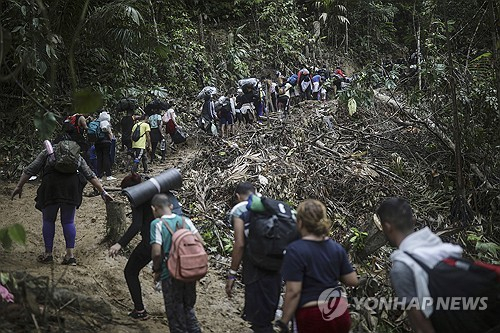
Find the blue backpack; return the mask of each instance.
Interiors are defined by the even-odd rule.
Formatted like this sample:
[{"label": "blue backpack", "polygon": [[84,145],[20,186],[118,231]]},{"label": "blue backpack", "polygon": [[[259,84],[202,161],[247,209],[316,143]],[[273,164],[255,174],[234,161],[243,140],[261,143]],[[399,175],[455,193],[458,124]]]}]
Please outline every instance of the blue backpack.
[{"label": "blue backpack", "polygon": [[99,139],[103,139],[105,135],[105,133],[101,131],[100,124],[101,123],[97,120],[90,122],[88,125],[87,137],[89,142],[95,142]]},{"label": "blue backpack", "polygon": [[294,74],[290,76],[287,81],[289,83],[293,86],[295,86],[296,85],[298,80],[298,75],[296,74]]}]

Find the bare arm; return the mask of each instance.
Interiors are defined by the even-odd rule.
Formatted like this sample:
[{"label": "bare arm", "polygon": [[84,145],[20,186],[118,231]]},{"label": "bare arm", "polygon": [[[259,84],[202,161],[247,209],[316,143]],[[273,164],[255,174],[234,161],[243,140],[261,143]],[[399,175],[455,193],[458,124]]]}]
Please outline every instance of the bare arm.
[{"label": "bare arm", "polygon": [[20,178],[16,187],[13,191],[11,195],[11,199],[12,201],[17,194],[19,197],[20,198],[22,194],[22,189],[25,183],[29,180],[30,176],[27,174],[23,172]]},{"label": "bare arm", "polygon": [[284,302],[283,309],[283,315],[281,321],[286,324],[293,318],[298,307],[302,289],[302,281],[286,281],[286,289]]},{"label": "bare arm", "polygon": [[113,199],[104,189],[101,183],[98,179],[99,178],[95,177],[89,180],[89,181],[99,192],[104,201],[113,201]]},{"label": "bare arm", "polygon": [[430,320],[424,316],[423,312],[417,309],[410,309],[408,312],[408,316],[410,320],[411,325],[415,333],[435,333],[435,331]]},{"label": "bare arm", "polygon": [[[231,266],[230,267],[232,271],[237,271],[239,267],[243,257],[244,248],[245,244],[244,233],[244,221],[240,218],[234,217],[233,223],[234,227],[234,242],[233,246]],[[228,277],[226,285],[226,292],[229,298],[232,296],[232,290],[234,283],[234,277]]]},{"label": "bare arm", "polygon": [[161,244],[155,243],[151,245],[151,254],[153,262],[153,270],[155,273],[155,282],[158,281],[160,275],[161,269],[161,263],[162,255],[161,251],[162,249]]},{"label": "bare arm", "polygon": [[84,116],[80,116],[78,120],[78,126],[85,129],[86,130],[88,129],[87,122],[86,123],[86,118]]},{"label": "bare arm", "polygon": [[340,276],[340,281],[344,284],[348,286],[354,287],[358,285],[359,283],[359,281],[356,272],[351,272],[351,273]]}]

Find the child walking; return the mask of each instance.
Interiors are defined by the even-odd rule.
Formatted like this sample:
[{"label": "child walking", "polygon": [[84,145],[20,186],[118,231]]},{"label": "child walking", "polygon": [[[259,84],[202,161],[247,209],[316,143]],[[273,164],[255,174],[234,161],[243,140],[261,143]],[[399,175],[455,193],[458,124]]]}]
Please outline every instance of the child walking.
[{"label": "child walking", "polygon": [[[151,205],[153,213],[156,218],[151,224],[151,234],[150,239],[152,255],[154,276],[155,282],[161,281],[163,297],[170,333],[201,333],[198,321],[195,314],[194,307],[196,300],[196,282],[182,282],[171,277],[165,262],[168,259],[171,245],[172,237],[165,224],[168,224],[172,230],[176,230],[178,226],[183,226],[183,217],[172,213],[173,206],[168,197],[164,194],[157,194],[152,198]],[[185,227],[190,230],[200,239],[201,237],[195,227],[189,223],[185,223]]]}]

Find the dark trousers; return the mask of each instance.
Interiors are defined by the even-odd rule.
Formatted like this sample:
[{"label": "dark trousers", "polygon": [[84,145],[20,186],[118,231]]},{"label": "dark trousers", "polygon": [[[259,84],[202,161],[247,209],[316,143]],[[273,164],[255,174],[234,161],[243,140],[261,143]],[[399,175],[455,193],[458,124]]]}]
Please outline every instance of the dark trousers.
[{"label": "dark trousers", "polygon": [[142,269],[151,261],[151,246],[142,241],[138,245],[132,252],[130,256],[124,269],[124,273],[126,281],[132,300],[134,304],[134,309],[138,311],[144,310],[141,285],[139,279],[139,274]]},{"label": "dark trousers", "polygon": [[151,162],[153,162],[155,160],[156,150],[160,141],[161,141],[162,137],[161,138],[161,133],[159,128],[153,128],[155,129],[151,129],[151,134],[150,132],[151,138]]},{"label": "dark trousers", "polygon": [[277,93],[275,92],[273,93],[271,93],[271,102],[273,109],[274,113],[275,112],[278,110],[277,101]]},{"label": "dark trousers", "polygon": [[95,150],[97,158],[98,167],[97,167],[99,174],[99,178],[104,175],[111,176],[111,160],[110,156],[111,142],[95,142]]},{"label": "dark trousers", "polygon": [[246,321],[250,322],[252,330],[257,333],[270,333],[274,332],[273,327],[273,322],[275,318],[275,314],[278,306],[282,280],[281,275],[279,272],[266,275],[254,282],[245,285],[245,299],[244,314],[243,316]]},{"label": "dark trousers", "polygon": [[194,306],[196,302],[196,282],[185,283],[170,277],[167,279],[162,281],[162,290],[169,329],[171,333],[202,333],[194,310]]},{"label": "dark trousers", "polygon": [[134,162],[132,167],[132,171],[134,172],[138,172],[138,168],[139,162],[142,162],[142,165],[145,173],[146,172],[148,171],[148,163],[146,153],[146,149],[137,148],[133,148],[134,158]]}]

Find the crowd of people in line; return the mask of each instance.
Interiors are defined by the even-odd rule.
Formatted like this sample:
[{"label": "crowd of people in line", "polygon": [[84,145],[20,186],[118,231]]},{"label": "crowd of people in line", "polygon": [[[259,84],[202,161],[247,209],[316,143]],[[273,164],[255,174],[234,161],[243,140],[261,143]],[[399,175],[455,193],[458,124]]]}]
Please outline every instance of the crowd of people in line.
[{"label": "crowd of people in line", "polygon": [[[149,165],[156,163],[157,161],[164,162],[166,158],[167,150],[176,151],[174,144],[183,143],[186,138],[176,120],[176,114],[172,106],[156,99],[146,106],[145,111],[138,112],[136,101],[132,99],[124,99],[118,104],[117,113],[125,113],[117,125],[121,133],[121,140],[120,151],[124,152],[125,160],[122,171],[127,170],[137,172],[141,165],[143,173],[149,173]],[[112,167],[115,160],[117,140],[112,127],[111,116],[107,111],[100,111],[95,117],[76,114],[67,117],[63,124],[64,136],[77,143],[80,147],[82,156],[100,181],[116,180],[116,177],[112,176]],[[169,135],[172,139],[170,144],[167,143]]]},{"label": "crowd of people in line", "polygon": [[[317,200],[307,199],[301,202],[295,211],[285,203],[261,196],[250,182],[242,182],[237,185],[234,192],[236,203],[229,214],[234,234],[234,242],[225,290],[228,297],[232,297],[236,280],[241,276],[244,287],[244,305],[242,318],[248,321],[253,332],[331,332],[348,333],[351,326],[351,319],[345,296],[340,294],[333,298],[323,297],[324,292],[339,286],[355,287],[359,284],[358,274],[349,260],[346,250],[330,237],[332,224],[324,204]],[[445,271],[448,275],[444,289],[453,288],[453,281],[459,269],[461,280],[456,287],[474,291],[473,286],[465,287],[472,280],[484,287],[486,281],[496,281],[496,292],[487,304],[492,308],[476,309],[448,317],[425,303],[425,298],[431,296],[435,278],[446,279],[441,275],[434,276],[426,267],[438,267],[452,258],[461,258],[462,247],[445,243],[427,227],[415,231],[415,219],[411,206],[405,199],[394,197],[383,201],[375,212],[390,244],[398,248],[391,256],[393,263],[390,277],[397,296],[403,300],[401,305],[407,310],[411,325],[416,332],[497,332],[488,330],[499,327],[498,266],[483,264],[487,269],[477,266],[475,274],[460,268]],[[124,269],[125,278],[134,307],[128,316],[145,321],[149,315],[144,306],[139,273],[151,260],[154,276],[153,281],[162,292],[170,333],[202,332],[195,313],[196,293],[196,281],[184,281],[173,277],[168,262],[175,229],[186,228],[203,245],[203,240],[197,228],[183,210],[175,195],[168,190],[150,198],[142,204],[132,207],[132,223],[121,238],[109,250],[109,255],[114,258],[140,232],[142,239],[132,251]],[[78,173],[66,174],[57,171],[57,162],[50,162],[51,149],[45,149],[25,170],[12,194],[12,198],[22,193],[22,189],[29,177],[43,170],[44,177],[37,193],[36,208],[42,210],[42,229],[46,252],[36,259],[42,263],[53,263],[52,254],[55,220],[59,209],[67,250],[62,265],[77,265],[73,252],[76,232],[74,224],[75,211],[81,203],[81,188],[79,177],[85,178],[101,191],[104,200],[112,200],[83,159],[79,160]],[[130,173],[120,183],[125,190],[144,181],[138,173]],[[269,223],[274,226],[274,237],[269,237]],[[279,309],[283,286],[285,291],[281,312]],[[462,265],[474,265],[466,261],[461,261]],[[414,299],[420,300],[415,307]]]},{"label": "crowd of people in line", "polygon": [[[254,332],[333,332],[348,333],[352,324],[348,307],[338,298],[323,298],[323,292],[341,284],[353,288],[359,284],[358,274],[349,260],[346,250],[330,237],[332,224],[324,204],[317,200],[306,199],[294,210],[284,202],[261,196],[250,182],[239,183],[234,189],[236,203],[229,213],[231,226],[235,234],[225,291],[228,297],[232,297],[236,280],[241,277],[244,286],[244,310],[242,315]],[[88,180],[107,202],[114,199],[103,188],[101,180],[111,180],[112,151],[116,143],[109,113],[102,111],[95,119],[86,119],[83,115],[72,115],[65,120],[64,131],[54,142],[45,141],[45,149],[25,168],[11,197],[21,196],[23,187],[30,177],[42,174],[35,207],[42,212],[42,232],[45,250],[36,260],[44,264],[53,263],[55,223],[59,211],[67,250],[61,264],[74,266],[78,264],[74,254],[76,236],[75,211],[81,205],[83,189]],[[175,229],[185,228],[203,245],[201,234],[188,216],[187,217],[175,195],[169,191],[152,196],[141,205],[132,205],[132,222],[124,234],[108,251],[113,258],[140,232],[141,240],[132,251],[123,271],[134,307],[128,315],[135,319],[148,319],[148,313],[144,306],[139,272],[151,262],[154,274],[153,282],[161,288],[170,333],[202,332],[194,308],[196,303],[196,281],[184,281],[174,277],[168,264]],[[460,258],[462,254],[461,246],[445,243],[427,227],[415,232],[415,218],[409,202],[395,197],[384,200],[375,212],[390,244],[398,248],[392,255],[393,266],[389,276],[398,297],[403,298],[407,307],[415,299],[433,296],[434,276],[429,269],[437,267],[450,258]],[[148,161],[157,161],[156,150],[160,148],[160,159],[165,159],[166,134],[171,134],[173,144],[184,138],[176,121],[175,111],[170,106],[157,101],[150,103],[144,115],[135,115],[135,107],[128,101],[120,107],[127,113],[121,120],[122,150],[129,152],[131,171],[119,184],[125,190],[141,184],[144,180],[137,172],[141,163],[144,172],[148,171]],[[204,101],[199,126],[213,133],[214,119],[220,120],[222,135],[231,135],[231,115],[246,123],[252,117],[247,115],[255,110],[255,120],[259,119],[268,105],[262,105],[265,101],[271,101],[272,108],[287,114],[294,78],[284,79],[279,75],[273,90],[265,90],[271,94],[270,100],[261,98],[262,86],[271,89],[274,83],[254,79],[240,81],[242,91],[228,99],[214,101],[214,88],[204,89],[200,94]],[[407,311],[412,326],[416,332],[485,332],[499,325],[498,289],[488,311],[470,311],[478,316],[443,317],[442,312],[424,306],[411,307]],[[297,75],[300,98],[323,98],[320,73],[313,76],[303,68]],[[496,282],[500,275],[500,268],[482,264],[483,272],[476,267],[475,279],[486,286],[492,274]],[[472,280],[466,275],[460,275],[461,285]],[[284,301],[281,312],[278,310],[284,284]],[[324,316],[339,309],[335,316]],[[472,325],[476,330],[461,330]],[[320,75],[319,81],[313,79],[316,75]],[[228,105],[227,111],[220,110]],[[261,101],[256,103],[255,96]]]},{"label": "crowd of people in line", "polygon": [[261,124],[269,113],[276,112],[285,117],[289,114],[290,106],[295,103],[306,100],[312,100],[325,101],[331,95],[335,96],[336,92],[342,89],[351,82],[351,78],[346,75],[339,65],[331,72],[326,66],[310,70],[304,66],[298,72],[287,77],[276,71],[274,77],[251,78],[239,80],[237,89],[232,89],[225,95],[218,95],[216,88],[207,86],[197,95],[198,99],[204,100],[198,124],[201,129],[214,135],[218,135],[218,129],[222,137],[234,135],[243,128],[254,122]]}]

